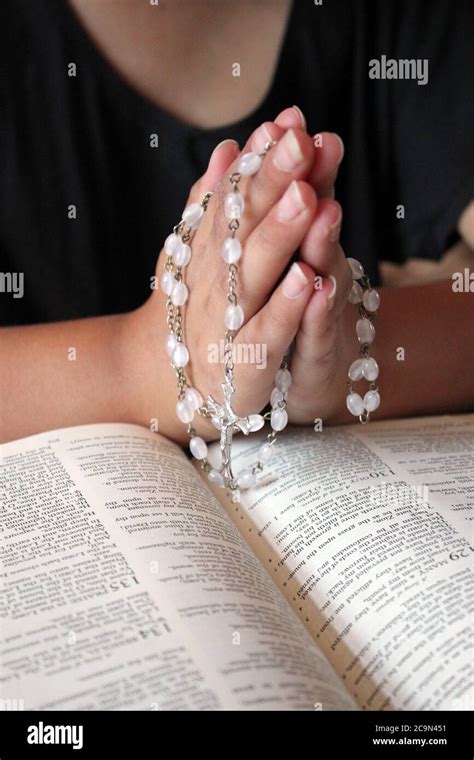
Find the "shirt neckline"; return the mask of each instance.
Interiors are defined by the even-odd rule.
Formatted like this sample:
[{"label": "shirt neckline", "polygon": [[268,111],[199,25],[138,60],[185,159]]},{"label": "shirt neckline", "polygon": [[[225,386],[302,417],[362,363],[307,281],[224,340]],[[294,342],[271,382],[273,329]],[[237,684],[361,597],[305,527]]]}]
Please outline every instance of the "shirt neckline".
[{"label": "shirt neckline", "polygon": [[238,129],[244,129],[264,120],[268,112],[268,107],[275,98],[282,69],[288,53],[290,34],[295,22],[297,0],[290,0],[290,7],[276,62],[270,83],[261,100],[253,110],[241,119],[231,123],[208,128],[196,126],[185,122],[154,102],[135,88],[115,67],[100,50],[67,0],[58,0],[57,4],[61,9],[65,23],[80,47],[85,50],[106,80],[108,86],[115,90],[124,106],[123,113],[130,118],[145,117],[149,125],[149,118],[158,118],[168,124],[172,130],[190,135],[214,137],[212,136],[234,132]]}]

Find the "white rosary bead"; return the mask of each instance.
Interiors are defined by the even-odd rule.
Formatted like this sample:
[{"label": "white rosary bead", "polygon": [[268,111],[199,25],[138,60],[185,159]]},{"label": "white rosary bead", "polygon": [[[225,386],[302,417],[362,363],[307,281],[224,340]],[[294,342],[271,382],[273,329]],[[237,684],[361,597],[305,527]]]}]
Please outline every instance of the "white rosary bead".
[{"label": "white rosary bead", "polygon": [[182,306],[186,301],[188,297],[188,289],[186,285],[182,282],[177,282],[173,287],[171,293],[171,299],[172,303],[176,306]]},{"label": "white rosary bead", "polygon": [[164,245],[164,250],[168,256],[172,256],[177,246],[181,243],[181,239],[176,233],[171,233],[166,239]]},{"label": "white rosary bead", "polygon": [[374,390],[370,390],[365,394],[363,402],[365,409],[369,412],[375,411],[379,406],[381,401],[379,392]]},{"label": "white rosary bead", "polygon": [[242,307],[239,305],[230,304],[227,308],[225,312],[224,321],[226,327],[231,330],[236,330],[240,328],[244,321],[244,315]]},{"label": "white rosary bead", "polygon": [[199,460],[204,459],[207,455],[208,449],[207,445],[203,439],[199,436],[195,436],[190,439],[189,447],[192,454],[195,458]]},{"label": "white rosary bead", "polygon": [[374,289],[370,289],[365,292],[363,296],[363,304],[367,311],[371,312],[375,312],[378,308],[380,304],[380,297],[378,292]]},{"label": "white rosary bead", "polygon": [[346,404],[348,409],[354,416],[358,416],[364,413],[364,403],[361,397],[358,393],[353,392],[347,395]]},{"label": "white rosary bead", "polygon": [[173,288],[176,282],[174,275],[170,271],[165,271],[162,275],[160,279],[160,286],[162,290],[166,295],[170,295]]},{"label": "white rosary bead", "polygon": [[250,470],[244,470],[237,476],[237,484],[239,487],[244,489],[252,487],[256,482],[256,475]]},{"label": "white rosary bead", "polygon": [[177,415],[181,422],[187,424],[191,422],[194,416],[194,412],[192,408],[184,401],[179,401],[176,405],[176,411]]},{"label": "white rosary bead", "polygon": [[176,266],[183,267],[188,265],[191,259],[191,247],[186,244],[181,242],[176,248],[173,254],[173,259]]},{"label": "white rosary bead", "polygon": [[203,400],[202,396],[197,389],[192,387],[188,387],[185,392],[185,397],[184,399],[193,410],[196,411],[203,405]]},{"label": "white rosary bead", "polygon": [[287,391],[291,385],[292,381],[291,372],[287,369],[279,369],[276,374],[275,379],[275,384],[277,389],[283,391]]},{"label": "white rosary bead", "polygon": [[379,373],[379,369],[378,365],[376,361],[373,357],[368,357],[363,362],[362,369],[362,373],[365,379],[369,381],[373,381],[377,379]]},{"label": "white rosary bead", "polygon": [[361,379],[363,375],[363,367],[364,359],[356,359],[350,366],[348,373],[349,378],[354,381],[357,381]]},{"label": "white rosary bead", "polygon": [[348,301],[353,304],[361,303],[363,299],[363,294],[364,292],[362,286],[356,281],[354,281],[350,292],[348,297]]},{"label": "white rosary bead", "polygon": [[364,271],[363,267],[360,262],[353,258],[349,257],[347,261],[351,269],[353,278],[356,279],[360,279],[364,275]]},{"label": "white rosary bead", "polygon": [[236,263],[240,259],[241,255],[241,243],[237,238],[227,237],[224,242],[222,248],[222,257],[227,264]]},{"label": "white rosary bead", "polygon": [[210,481],[219,486],[224,486],[224,479],[221,473],[215,469],[211,469],[208,473],[208,477]]},{"label": "white rosary bead", "polygon": [[260,448],[258,452],[258,462],[263,465],[269,462],[273,456],[275,446],[265,443]]},{"label": "white rosary bead", "polygon": [[240,219],[244,209],[245,205],[243,198],[240,192],[231,192],[226,196],[224,208],[225,212],[225,216],[229,219]]},{"label": "white rosary bead", "polygon": [[238,166],[237,170],[241,175],[245,176],[249,176],[253,175],[260,169],[262,162],[262,158],[258,154],[253,152],[250,152],[243,155],[240,160]]},{"label": "white rosary bead", "polygon": [[189,360],[189,352],[186,346],[182,343],[178,342],[172,354],[172,361],[176,367],[184,367],[188,364]]},{"label": "white rosary bead", "polygon": [[270,422],[272,429],[276,431],[280,431],[284,429],[288,422],[288,415],[285,409],[277,409],[272,409],[271,415]]},{"label": "white rosary bead", "polygon": [[178,343],[177,339],[175,334],[171,333],[166,337],[166,339],[165,344],[167,353],[171,357]]},{"label": "white rosary bead", "polygon": [[374,326],[371,321],[366,318],[362,318],[357,321],[356,326],[357,337],[361,343],[371,344],[375,338],[375,330]]},{"label": "white rosary bead", "polygon": [[272,407],[276,407],[280,405],[281,401],[282,403],[284,399],[284,392],[277,388],[274,388],[271,393],[270,399],[270,403]]},{"label": "white rosary bead", "polygon": [[204,213],[204,208],[198,203],[192,203],[183,211],[182,218],[190,228],[194,229],[198,227],[200,223]]},{"label": "white rosary bead", "polygon": [[259,414],[252,414],[248,416],[249,428],[248,426],[249,432],[253,432],[257,431],[263,427],[265,423],[263,416]]}]

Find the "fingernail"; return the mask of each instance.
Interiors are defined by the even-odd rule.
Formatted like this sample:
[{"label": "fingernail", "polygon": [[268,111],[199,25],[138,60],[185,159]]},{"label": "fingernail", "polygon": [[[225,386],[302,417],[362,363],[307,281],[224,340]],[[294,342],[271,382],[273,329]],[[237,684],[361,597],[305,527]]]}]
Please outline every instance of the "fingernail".
[{"label": "fingernail", "polygon": [[304,115],[300,108],[296,105],[291,106],[297,113],[300,119],[302,128],[306,130],[306,120]]},{"label": "fingernail", "polygon": [[332,135],[337,138],[338,142],[339,140],[341,152],[340,153],[340,157],[338,161],[338,165],[342,162],[344,155],[345,151],[345,147],[342,139],[337,133],[333,132]]},{"label": "fingernail", "polygon": [[337,289],[337,283],[336,279],[334,275],[329,275],[328,277],[332,283],[333,287],[327,298],[328,311],[332,310],[333,307],[335,302],[335,297]]},{"label": "fingernail", "polygon": [[290,299],[298,297],[304,290],[309,281],[307,279],[298,263],[293,263],[284,280],[283,285],[283,291],[286,297],[290,298]]},{"label": "fingernail", "polygon": [[214,148],[214,149],[211,155],[211,158],[221,147],[227,143],[231,143],[235,146],[236,150],[240,149],[238,144],[235,140],[231,139],[226,139],[222,141]]},{"label": "fingernail", "polygon": [[294,171],[298,165],[302,162],[303,156],[296,136],[293,130],[289,129],[285,134],[276,147],[273,159],[274,164],[282,171],[287,172]]},{"label": "fingernail", "polygon": [[253,152],[259,153],[263,151],[265,147],[268,142],[274,140],[268,128],[265,124],[262,124],[256,131],[252,139],[251,147]]},{"label": "fingernail", "polygon": [[277,213],[278,218],[283,221],[291,221],[297,217],[305,207],[305,205],[300,192],[298,184],[296,181],[292,181],[278,204]]}]

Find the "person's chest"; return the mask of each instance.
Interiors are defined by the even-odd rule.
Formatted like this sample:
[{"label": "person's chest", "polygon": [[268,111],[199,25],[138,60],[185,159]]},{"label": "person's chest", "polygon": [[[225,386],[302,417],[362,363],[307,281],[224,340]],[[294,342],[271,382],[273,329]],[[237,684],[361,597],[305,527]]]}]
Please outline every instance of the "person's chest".
[{"label": "person's chest", "polygon": [[292,0],[244,0],[239,3],[225,3],[219,0],[169,2],[161,0],[159,4],[144,3],[139,6],[131,0],[98,3],[94,0],[69,0],[80,21],[100,51],[129,84],[159,107],[188,124],[207,129],[239,121],[258,107],[271,87],[291,12]]}]

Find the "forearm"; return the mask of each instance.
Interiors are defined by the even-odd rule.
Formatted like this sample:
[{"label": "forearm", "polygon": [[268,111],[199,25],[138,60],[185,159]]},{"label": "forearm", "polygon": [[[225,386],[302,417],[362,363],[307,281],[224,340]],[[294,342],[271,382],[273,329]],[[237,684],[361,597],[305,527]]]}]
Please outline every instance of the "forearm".
[{"label": "forearm", "polygon": [[107,421],[126,420],[130,411],[124,392],[121,353],[122,316],[107,317],[24,327],[3,328],[0,332],[0,350],[2,357],[0,421],[1,440],[5,441],[64,426]]},{"label": "forearm", "polygon": [[[472,293],[453,293],[451,279],[441,282],[397,288],[379,288],[382,302],[375,319],[376,337],[370,353],[376,358],[380,368],[378,382],[382,403],[372,419],[438,413],[460,412],[474,408],[474,357],[473,308]],[[355,417],[345,412],[338,422],[353,422]],[[349,307],[353,323],[357,316],[356,308]],[[352,358],[356,358],[357,345],[354,338]]]},{"label": "forearm", "polygon": [[[142,308],[127,314],[23,327],[9,327],[0,330],[0,354],[3,358],[0,379],[0,443],[52,429],[91,423],[125,422],[145,425],[182,444],[188,440],[185,426],[176,418],[175,409],[177,398],[175,376],[163,347],[166,333],[166,318],[162,298],[158,314],[155,294]],[[206,439],[216,438],[217,433],[207,420],[197,417],[194,428]]]}]

